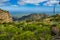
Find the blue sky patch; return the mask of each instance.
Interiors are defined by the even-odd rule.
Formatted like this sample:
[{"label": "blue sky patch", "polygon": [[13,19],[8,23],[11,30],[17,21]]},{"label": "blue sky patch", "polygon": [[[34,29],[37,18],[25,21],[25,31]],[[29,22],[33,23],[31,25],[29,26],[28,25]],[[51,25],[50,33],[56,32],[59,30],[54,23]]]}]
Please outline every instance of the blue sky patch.
[{"label": "blue sky patch", "polygon": [[59,9],[60,10],[59,0],[0,0],[0,8],[6,10],[7,10],[13,15],[17,14],[16,15],[20,14],[20,15],[33,13],[47,13],[48,15],[48,13],[52,14],[53,12],[54,5],[56,8],[56,13],[60,13]]}]

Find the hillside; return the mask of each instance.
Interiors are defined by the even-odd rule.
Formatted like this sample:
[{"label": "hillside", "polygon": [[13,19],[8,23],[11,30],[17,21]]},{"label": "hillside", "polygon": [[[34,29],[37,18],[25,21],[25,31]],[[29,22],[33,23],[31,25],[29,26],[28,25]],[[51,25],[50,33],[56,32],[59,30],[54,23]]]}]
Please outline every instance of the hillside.
[{"label": "hillside", "polygon": [[25,20],[29,21],[27,20],[32,21],[41,21],[50,15],[42,14],[29,14],[31,15],[23,16],[22,17],[17,19],[18,18],[13,17],[14,20],[17,21],[15,20],[21,21]]},{"label": "hillside", "polygon": [[[51,22],[52,21],[56,22],[54,20],[56,19],[53,19],[57,17],[58,21],[60,19],[58,19],[60,15],[59,14],[57,15],[53,15],[49,17],[47,17],[43,20],[46,20],[46,22],[44,23],[40,21],[38,23],[37,21],[33,22],[27,22],[23,21],[19,22],[20,21],[16,22],[18,21],[15,22],[15,21],[11,23],[1,24],[0,25],[0,40],[60,40],[60,33],[59,35],[60,32],[59,30],[59,33],[57,33],[58,36],[55,35],[55,33],[50,32],[53,30],[51,29],[51,28],[53,24],[51,25],[49,22],[48,24],[47,20]],[[55,24],[57,25],[57,29],[60,30],[60,25],[60,24]],[[54,35],[53,37],[52,34],[54,34]],[[53,28],[54,32],[55,30]],[[56,29],[56,31],[57,31],[57,30]]]},{"label": "hillside", "polygon": [[5,23],[12,22],[12,18],[9,13],[8,11],[0,9],[0,23],[3,23],[7,22]]},{"label": "hillside", "polygon": [[60,14],[50,15],[52,16],[45,14],[31,14],[29,15],[20,17],[22,18],[13,17],[13,20],[16,21],[24,21],[29,22],[36,21],[34,22],[38,21],[46,23],[51,23],[51,22],[55,23],[55,22],[59,23],[60,21]]},{"label": "hillside", "polygon": [[56,14],[56,15],[51,16],[52,20],[58,22],[60,22],[60,14]]}]

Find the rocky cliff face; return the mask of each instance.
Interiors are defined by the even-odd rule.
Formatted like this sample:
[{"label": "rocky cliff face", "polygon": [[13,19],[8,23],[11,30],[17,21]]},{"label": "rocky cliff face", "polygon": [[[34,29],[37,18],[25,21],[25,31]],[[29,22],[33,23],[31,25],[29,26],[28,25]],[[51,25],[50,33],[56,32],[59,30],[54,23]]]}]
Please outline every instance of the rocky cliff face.
[{"label": "rocky cliff face", "polygon": [[5,23],[12,22],[12,18],[9,13],[8,11],[2,10],[0,8],[0,23]]}]

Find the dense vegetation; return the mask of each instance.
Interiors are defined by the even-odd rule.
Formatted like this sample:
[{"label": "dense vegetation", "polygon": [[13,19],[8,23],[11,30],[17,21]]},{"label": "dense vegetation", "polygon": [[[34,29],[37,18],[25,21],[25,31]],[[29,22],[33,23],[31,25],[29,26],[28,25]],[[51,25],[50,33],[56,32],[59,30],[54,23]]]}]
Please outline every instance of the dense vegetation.
[{"label": "dense vegetation", "polygon": [[[6,23],[0,24],[0,40],[51,40],[52,39],[51,32],[51,28],[50,30],[51,24],[40,22],[28,22],[28,23],[24,21],[22,22],[16,22],[18,21],[11,23]],[[60,24],[56,25],[60,28]]]}]

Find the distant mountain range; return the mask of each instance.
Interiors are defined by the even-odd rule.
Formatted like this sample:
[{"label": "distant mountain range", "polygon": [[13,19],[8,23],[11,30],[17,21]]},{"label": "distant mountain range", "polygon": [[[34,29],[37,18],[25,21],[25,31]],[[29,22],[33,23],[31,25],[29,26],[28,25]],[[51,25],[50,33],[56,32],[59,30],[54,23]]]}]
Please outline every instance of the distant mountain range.
[{"label": "distant mountain range", "polygon": [[34,13],[36,14],[32,14],[25,16],[20,17],[22,18],[12,17],[14,21],[44,21],[46,18],[46,21],[53,21],[60,22],[60,14],[52,15],[51,16],[46,14],[38,14]]},{"label": "distant mountain range", "polygon": [[29,21],[27,22],[32,21],[45,21],[43,22],[48,21],[53,21],[60,22],[60,14],[51,15],[43,14],[38,13],[40,14],[36,13],[33,13],[25,16],[19,17],[21,18],[15,17],[11,17],[8,11],[0,9],[0,22],[4,23],[5,22],[19,21]]},{"label": "distant mountain range", "polygon": [[22,18],[13,17],[13,20],[16,21],[21,21],[25,20],[36,21],[40,20],[41,21],[50,15],[44,14],[40,14],[34,13],[36,14],[32,14],[25,16],[20,17]]}]

